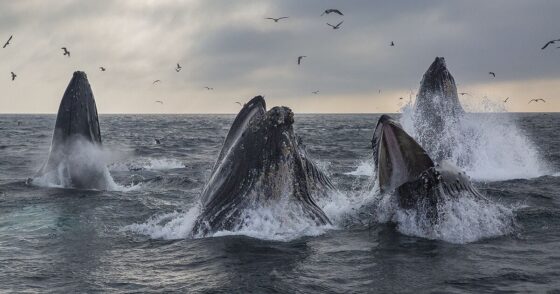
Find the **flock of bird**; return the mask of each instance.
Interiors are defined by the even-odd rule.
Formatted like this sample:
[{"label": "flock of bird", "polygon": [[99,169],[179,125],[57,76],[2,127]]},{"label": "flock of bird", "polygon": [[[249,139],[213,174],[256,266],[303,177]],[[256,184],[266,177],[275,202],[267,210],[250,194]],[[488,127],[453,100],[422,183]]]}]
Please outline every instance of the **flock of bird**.
[{"label": "flock of bird", "polygon": [[[326,14],[336,14],[340,16],[345,16],[339,9],[327,9],[320,15],[322,16]],[[265,20],[271,20],[277,23],[281,20],[288,19],[288,15],[276,18],[272,17],[266,17]],[[344,21],[343,20],[334,25],[327,22],[326,24],[334,30],[340,29]],[[542,50],[546,49],[550,45],[560,42],[560,39],[555,39],[547,42],[541,49]],[[61,47],[61,50],[63,50],[63,56],[71,57],[71,54],[67,47]],[[541,101],[544,103],[547,101],[539,97],[538,99],[530,99],[528,103],[529,104],[533,102],[537,103]],[[302,60],[308,56],[302,55],[297,57],[297,62],[298,66],[302,64]],[[13,38],[12,34],[5,43],[2,48],[6,48],[9,44],[10,45]],[[182,69],[181,65],[177,62],[175,70],[176,72],[180,72]],[[14,81],[18,76],[13,72],[11,72],[11,80]],[[152,84],[155,85],[162,81],[158,79],[153,81]],[[207,90],[214,90],[214,87],[205,86],[204,88]],[[496,73],[492,72],[487,73],[494,78],[496,77]],[[459,93],[461,96],[466,95],[473,96],[468,93],[464,92]],[[100,71],[105,72],[106,68],[102,66],[99,67]],[[394,41],[391,41],[389,46],[394,47],[395,45]],[[311,92],[311,93],[316,95],[319,94],[319,90]],[[154,102],[157,103],[164,104],[164,101],[158,100]],[[509,96],[502,102],[507,103]],[[380,88],[378,91],[379,95],[381,92]],[[560,49],[560,45],[555,48]],[[241,105],[243,105],[239,102],[235,102]],[[403,99],[403,96],[398,99]]]}]

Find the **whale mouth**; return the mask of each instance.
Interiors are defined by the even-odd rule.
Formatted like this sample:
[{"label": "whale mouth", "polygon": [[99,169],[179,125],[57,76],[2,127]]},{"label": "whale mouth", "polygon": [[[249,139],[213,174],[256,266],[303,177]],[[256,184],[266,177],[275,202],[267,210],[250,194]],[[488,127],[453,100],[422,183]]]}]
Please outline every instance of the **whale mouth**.
[{"label": "whale mouth", "polygon": [[387,115],[382,115],[379,120],[375,129],[372,143],[375,165],[377,166],[379,183],[381,192],[390,191],[409,181],[417,178],[421,173],[429,168],[435,166],[433,162],[422,147],[411,137],[404,131],[399,123]]}]

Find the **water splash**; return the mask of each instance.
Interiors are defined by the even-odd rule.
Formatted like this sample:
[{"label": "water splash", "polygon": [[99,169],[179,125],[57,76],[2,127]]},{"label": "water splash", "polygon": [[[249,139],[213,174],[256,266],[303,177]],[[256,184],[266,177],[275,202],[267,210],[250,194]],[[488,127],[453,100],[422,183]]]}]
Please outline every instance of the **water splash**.
[{"label": "water splash", "polygon": [[200,213],[200,206],[195,206],[184,212],[173,212],[154,216],[144,223],[137,223],[125,226],[120,231],[127,231],[147,236],[153,239],[161,239],[170,240],[187,238],[191,232],[197,217]]},{"label": "water splash", "polygon": [[[516,125],[512,118],[505,113],[468,113],[458,118],[441,114],[447,128],[442,131],[437,139],[423,140],[418,137],[417,127],[431,127],[421,125],[425,122],[420,118],[414,116],[412,107],[409,103],[402,110],[401,123],[406,131],[419,141],[431,141],[442,142],[446,144],[431,144],[427,146],[423,146],[432,157],[438,154],[447,154],[447,159],[463,169],[475,180],[488,180],[493,181],[523,178],[532,178],[550,174],[550,169],[539,156],[538,150],[535,145]],[[486,98],[481,104],[467,104],[465,108],[471,111],[486,112],[504,112],[504,105],[498,105]],[[440,150],[447,147],[452,150]]]},{"label": "water splash", "polygon": [[111,191],[128,191],[130,187],[121,186],[114,181],[107,167],[107,162],[115,158],[116,154],[104,149],[100,146],[85,140],[76,140],[71,143],[67,149],[63,159],[59,162],[57,166],[31,179],[30,183],[37,186],[53,188],[74,188],[72,184],[71,174],[79,178],[91,181],[92,189],[106,190]]},{"label": "water splash", "polygon": [[513,210],[500,204],[473,197],[466,192],[460,197],[448,197],[437,205],[438,219],[434,221],[428,218],[426,212],[421,209],[404,209],[399,207],[394,196],[390,194],[377,194],[373,196],[374,202],[372,215],[376,222],[382,223],[391,222],[397,224],[397,230],[406,235],[415,236],[430,239],[436,239],[452,243],[463,244],[477,241],[482,239],[506,235],[512,233],[515,228],[515,220]]},{"label": "water splash", "polygon": [[355,170],[354,170],[350,172],[343,173],[347,175],[358,176],[371,176],[374,172],[374,165],[372,160],[364,160],[359,163]]}]

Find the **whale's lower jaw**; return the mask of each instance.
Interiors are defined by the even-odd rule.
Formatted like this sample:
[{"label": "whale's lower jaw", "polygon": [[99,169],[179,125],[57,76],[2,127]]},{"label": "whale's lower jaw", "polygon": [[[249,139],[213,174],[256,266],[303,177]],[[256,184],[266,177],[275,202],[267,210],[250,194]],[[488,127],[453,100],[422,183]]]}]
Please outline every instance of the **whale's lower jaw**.
[{"label": "whale's lower jaw", "polygon": [[462,197],[469,197],[486,200],[484,196],[480,194],[470,181],[464,172],[461,171],[450,163],[446,162],[442,162],[436,166],[426,170],[415,180],[407,182],[396,188],[395,193],[400,207],[404,209],[415,209],[424,212],[430,221],[435,222],[438,220],[438,205],[443,202],[450,199],[456,199]]}]

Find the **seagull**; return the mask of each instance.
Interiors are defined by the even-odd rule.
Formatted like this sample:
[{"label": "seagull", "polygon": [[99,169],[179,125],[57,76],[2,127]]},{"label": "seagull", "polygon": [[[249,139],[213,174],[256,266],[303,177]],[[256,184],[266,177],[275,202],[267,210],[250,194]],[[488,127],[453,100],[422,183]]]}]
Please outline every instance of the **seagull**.
[{"label": "seagull", "polygon": [[177,65],[177,66],[175,70],[177,71],[175,72],[180,72],[182,68],[178,62]]},{"label": "seagull", "polygon": [[106,71],[106,68],[104,67],[99,67],[100,70],[104,72]]},{"label": "seagull", "polygon": [[390,46],[394,46],[393,47],[395,46],[394,41],[391,41]]},{"label": "seagull", "polygon": [[164,104],[163,101],[159,100],[155,101],[155,103],[159,103],[163,105]]},{"label": "seagull", "polygon": [[327,9],[320,15],[323,16],[325,14],[335,13],[340,15],[343,16],[343,14],[340,10],[336,9]]},{"label": "seagull", "polygon": [[532,99],[527,103],[529,104],[533,101],[535,101],[537,104],[539,101],[546,102],[544,99],[539,98],[537,99]]},{"label": "seagull", "polygon": [[319,90],[315,91],[311,92],[316,95],[319,93]]},{"label": "seagull", "polygon": [[302,64],[301,63],[301,60],[306,57],[308,56],[298,56],[297,61],[298,65]]},{"label": "seagull", "polygon": [[60,48],[64,51],[63,56],[66,55],[69,57],[70,57],[70,53],[67,49],[66,47],[65,47]]},{"label": "seagull", "polygon": [[159,83],[162,81],[158,79],[158,80],[153,81],[152,85],[153,84]]},{"label": "seagull", "polygon": [[492,75],[495,79],[495,75],[496,76],[494,72],[489,72],[489,75]]},{"label": "seagull", "polygon": [[560,39],[557,39],[549,41],[540,49],[543,50],[549,46],[550,45],[555,43],[556,42],[560,41]]},{"label": "seagull", "polygon": [[457,93],[460,94],[462,96],[466,95],[471,96],[473,96],[466,92],[459,92],[461,93]]},{"label": "seagull", "polygon": [[289,17],[284,17],[276,18],[268,17],[264,19],[273,20],[277,23],[277,22],[282,19],[286,19]]},{"label": "seagull", "polygon": [[508,97],[502,102],[507,103],[507,101],[508,101],[510,97]]},{"label": "seagull", "polygon": [[6,49],[7,45],[9,45],[11,40],[12,40],[13,36],[12,34],[3,46],[4,49],[5,47]]},{"label": "seagull", "polygon": [[14,81],[17,76],[14,72],[11,72],[12,81]]},{"label": "seagull", "polygon": [[204,88],[208,90],[212,90],[215,88],[206,86]]},{"label": "seagull", "polygon": [[155,138],[155,143],[158,145],[162,144],[161,143],[160,139]]},{"label": "seagull", "polygon": [[339,29],[341,24],[344,22],[342,21],[340,22],[336,25],[332,25],[328,23],[326,24],[330,26],[334,29],[334,30]]}]

